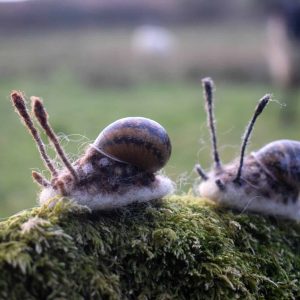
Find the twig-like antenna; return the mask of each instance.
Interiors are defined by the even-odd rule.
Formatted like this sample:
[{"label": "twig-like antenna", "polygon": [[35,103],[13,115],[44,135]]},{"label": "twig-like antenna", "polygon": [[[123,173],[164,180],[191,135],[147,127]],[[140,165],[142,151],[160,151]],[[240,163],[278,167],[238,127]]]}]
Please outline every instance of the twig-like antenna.
[{"label": "twig-like antenna", "polygon": [[219,169],[221,168],[221,164],[219,155],[217,147],[217,139],[215,125],[215,119],[213,109],[213,90],[214,86],[213,82],[211,78],[207,77],[207,78],[202,79],[202,83],[204,90],[204,97],[206,105],[205,104],[207,115],[207,120],[208,126],[210,130],[211,139],[213,154],[213,159],[215,163],[215,168]]},{"label": "twig-like antenna", "polygon": [[245,131],[245,133],[242,139],[242,143],[240,157],[240,161],[239,166],[236,177],[234,181],[239,183],[240,181],[242,170],[245,153],[246,147],[255,123],[257,118],[262,112],[270,100],[271,98],[271,94],[267,94],[261,98],[257,106],[256,107],[254,114]]},{"label": "twig-like antenna", "polygon": [[35,181],[40,185],[44,187],[49,187],[51,185],[49,181],[44,178],[41,174],[35,171],[32,171],[32,176]]},{"label": "twig-like antenna", "polygon": [[23,95],[20,92],[14,91],[11,94],[11,100],[14,107],[28,129],[36,143],[38,149],[42,159],[46,166],[50,171],[53,177],[57,177],[58,172],[55,168],[46,152],[45,146],[37,130],[34,126],[31,118],[27,110],[25,102]]},{"label": "twig-like antenna", "polygon": [[202,179],[203,180],[205,181],[208,180],[209,177],[208,176],[205,171],[204,171],[200,165],[201,164],[197,164],[195,167],[196,170],[199,175]]},{"label": "twig-like antenna", "polygon": [[48,115],[45,109],[41,100],[37,97],[31,97],[33,114],[34,114],[39,123],[44,130],[49,139],[52,143],[58,155],[66,167],[70,172],[75,180],[78,180],[78,176],[77,173],[67,158],[67,157],[57,138],[56,134],[55,134],[48,121]]}]

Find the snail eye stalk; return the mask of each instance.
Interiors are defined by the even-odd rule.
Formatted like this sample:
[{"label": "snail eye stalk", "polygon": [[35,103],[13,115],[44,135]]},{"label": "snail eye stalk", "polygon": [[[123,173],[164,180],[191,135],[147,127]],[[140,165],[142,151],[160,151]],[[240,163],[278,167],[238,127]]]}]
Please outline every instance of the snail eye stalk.
[{"label": "snail eye stalk", "polygon": [[48,115],[44,107],[42,102],[39,98],[35,97],[31,97],[33,114],[34,114],[39,123],[44,130],[49,139],[52,143],[58,155],[67,169],[69,170],[72,175],[74,179],[78,181],[78,175],[77,173],[68,159],[63,149],[60,144],[56,135],[53,130],[48,121]]},{"label": "snail eye stalk", "polygon": [[197,164],[195,167],[196,170],[199,175],[202,179],[202,180],[207,181],[209,178],[205,171],[204,171],[200,165],[201,164]]},{"label": "snail eye stalk", "polygon": [[52,185],[51,184],[48,180],[47,180],[39,173],[35,171],[32,171],[32,176],[35,181],[40,185],[46,188]]},{"label": "snail eye stalk", "polygon": [[211,139],[213,154],[213,159],[215,164],[215,168],[217,169],[221,169],[221,163],[218,151],[217,144],[217,138],[215,124],[214,110],[213,101],[214,101],[213,94],[214,85],[212,79],[207,77],[202,80],[202,83],[204,91],[204,97],[206,105],[205,105],[207,116],[207,123],[210,131]]},{"label": "snail eye stalk", "polygon": [[[25,125],[28,129],[32,136],[36,144],[42,159],[46,166],[49,170],[51,173],[52,177],[57,177],[58,173],[51,161],[51,160],[46,151],[45,145],[44,144],[39,134],[37,129],[36,129],[30,116],[27,110],[25,100],[23,96],[20,92],[14,91],[13,91],[11,95],[11,99],[12,103],[20,117],[23,121]],[[43,178],[43,182],[47,180]],[[42,178],[42,175],[38,176]]]},{"label": "snail eye stalk", "polygon": [[256,107],[252,118],[247,126],[244,135],[242,139],[242,143],[240,155],[240,160],[238,169],[236,177],[233,182],[240,183],[245,153],[246,148],[253,129],[256,121],[258,117],[263,111],[266,106],[270,100],[271,98],[271,94],[267,94],[259,100],[259,102]]}]

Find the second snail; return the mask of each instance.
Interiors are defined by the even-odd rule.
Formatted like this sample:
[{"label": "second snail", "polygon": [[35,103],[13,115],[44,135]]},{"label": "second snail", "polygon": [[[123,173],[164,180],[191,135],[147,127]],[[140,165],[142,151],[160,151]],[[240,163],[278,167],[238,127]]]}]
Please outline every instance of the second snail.
[{"label": "second snail", "polygon": [[257,119],[269,102],[271,98],[270,94],[265,95],[258,103],[243,136],[240,155],[237,159],[230,163],[223,165],[220,159],[217,146],[217,139],[213,109],[213,83],[210,78],[206,78],[202,81],[204,89],[204,95],[212,145],[212,153],[214,164],[211,170],[208,174],[198,164],[196,168],[202,180],[198,188],[198,191],[201,197],[206,197],[222,205],[226,205],[238,209],[243,212],[248,211],[253,211],[268,215],[274,215],[296,220],[300,220],[300,202],[299,198],[300,180],[300,142],[292,140],[280,140],[271,142],[259,150],[246,156],[246,147]]}]

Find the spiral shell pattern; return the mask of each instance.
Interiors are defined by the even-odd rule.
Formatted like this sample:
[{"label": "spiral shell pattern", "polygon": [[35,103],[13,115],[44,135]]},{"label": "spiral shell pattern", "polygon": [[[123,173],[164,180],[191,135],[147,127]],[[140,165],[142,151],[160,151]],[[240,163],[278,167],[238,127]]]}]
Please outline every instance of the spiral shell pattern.
[{"label": "spiral shell pattern", "polygon": [[171,154],[171,143],[168,135],[165,129],[158,123],[150,119],[139,117],[129,117],[127,118],[119,119],[108,126],[101,132],[93,144],[94,148],[112,159],[133,165],[145,171],[154,173],[163,167],[169,159]]}]

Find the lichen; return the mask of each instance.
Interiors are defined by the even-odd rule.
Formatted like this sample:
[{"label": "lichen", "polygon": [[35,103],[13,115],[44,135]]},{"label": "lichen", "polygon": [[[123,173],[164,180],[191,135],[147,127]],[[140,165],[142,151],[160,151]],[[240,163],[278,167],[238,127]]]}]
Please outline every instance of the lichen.
[{"label": "lichen", "polygon": [[300,299],[300,227],[296,222],[250,214],[243,214],[218,207],[208,201],[190,196],[174,196],[167,199],[146,204],[134,205],[113,211],[93,213],[87,209],[65,200],[61,200],[55,204],[27,210],[0,222],[0,299],[166,299]]}]

